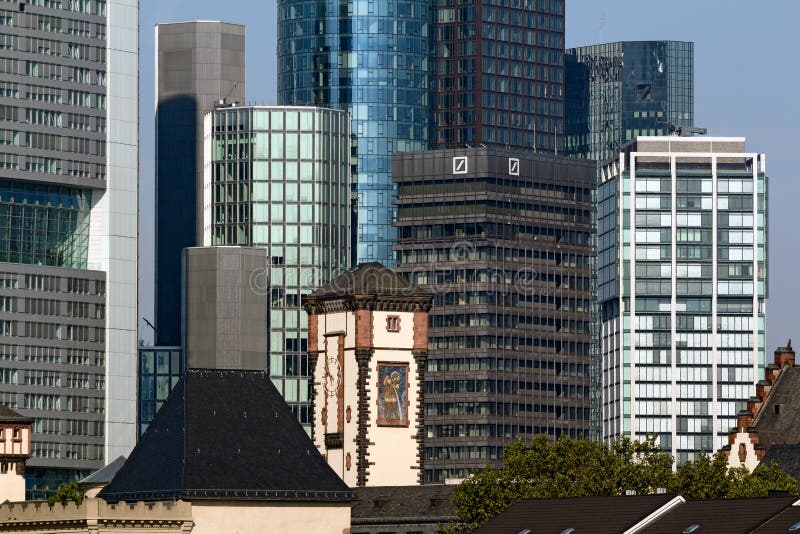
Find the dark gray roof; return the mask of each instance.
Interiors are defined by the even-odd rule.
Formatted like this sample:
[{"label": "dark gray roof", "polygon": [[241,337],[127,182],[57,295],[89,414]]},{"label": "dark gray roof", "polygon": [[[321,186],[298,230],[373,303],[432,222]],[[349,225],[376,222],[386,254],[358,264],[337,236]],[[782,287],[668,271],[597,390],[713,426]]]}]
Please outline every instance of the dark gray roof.
[{"label": "dark gray roof", "polygon": [[4,405],[0,405],[0,422],[5,423],[32,423],[33,419],[29,417],[20,414]]},{"label": "dark gray roof", "polygon": [[475,534],[517,534],[527,529],[536,534],[560,534],[570,528],[575,529],[575,534],[614,534],[623,532],[635,525],[674,499],[675,495],[657,494],[659,495],[586,497],[555,499],[521,500],[475,531]]},{"label": "dark gray roof", "polygon": [[797,480],[800,480],[800,444],[776,444],[769,447],[761,461],[761,464],[767,464],[773,461],[786,473]]},{"label": "dark gray roof", "polygon": [[92,486],[108,484],[114,477],[125,462],[126,458],[124,456],[120,456],[112,462],[88,476],[79,482],[80,485]]},{"label": "dark gray roof", "polygon": [[355,496],[323,458],[264,372],[235,370],[187,370],[167,399],[121,469],[98,496],[109,502],[134,501],[222,499],[239,500],[246,499],[304,501],[353,501]]},{"label": "dark gray roof", "polygon": [[414,296],[418,295],[425,296],[432,295],[431,291],[419,287],[406,280],[390,269],[377,262],[361,263],[355,268],[346,271],[312,293],[312,297],[322,297],[356,295]]},{"label": "dark gray roof", "polygon": [[[754,422],[754,428],[758,431],[760,444],[767,449],[776,444],[795,444],[800,443],[800,367],[786,367],[782,371],[767,397],[766,401]],[[776,414],[776,405],[780,405],[780,408]]]},{"label": "dark gray roof", "polygon": [[684,532],[687,528],[695,524],[700,525],[695,534],[716,534],[747,533],[763,525],[773,517],[792,505],[797,499],[793,497],[773,497],[771,498],[703,500],[689,501],[671,510],[647,528],[642,531],[643,534],[672,534]]},{"label": "dark gray roof", "polygon": [[791,506],[786,508],[781,512],[767,521],[760,527],[752,531],[752,534],[782,534],[790,532],[789,528],[800,523],[800,506]]},{"label": "dark gray roof", "polygon": [[353,506],[351,513],[352,523],[356,525],[391,523],[426,523],[443,524],[458,520],[452,502],[455,485],[427,485],[425,486],[407,486],[361,487],[355,489],[357,499]]}]

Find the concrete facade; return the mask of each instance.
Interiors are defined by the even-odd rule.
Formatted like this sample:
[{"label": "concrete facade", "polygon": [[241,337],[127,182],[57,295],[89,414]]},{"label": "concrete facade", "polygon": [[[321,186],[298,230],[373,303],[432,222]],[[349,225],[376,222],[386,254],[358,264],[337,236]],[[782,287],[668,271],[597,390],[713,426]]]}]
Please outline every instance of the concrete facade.
[{"label": "concrete facade", "polygon": [[183,313],[185,359],[187,368],[202,369],[229,369],[266,370],[265,353],[267,345],[267,293],[264,289],[268,266],[266,250],[258,248],[232,247],[206,247],[188,248],[184,250]]},{"label": "concrete facade", "polygon": [[155,29],[156,55],[156,257],[155,281],[156,299],[155,322],[157,330],[156,345],[177,345],[181,342],[180,309],[181,252],[183,248],[202,244],[203,141],[203,116],[220,101],[243,103],[245,96],[245,29],[243,25],[211,21],[158,24]]},{"label": "concrete facade", "polygon": [[464,149],[395,154],[393,177],[398,186],[398,243],[398,274],[435,294],[430,320],[429,352],[425,380],[425,484],[467,478],[473,470],[501,463],[504,445],[543,433],[554,439],[563,433],[575,438],[591,436],[592,304],[593,221],[592,216],[595,175],[594,163],[526,151],[487,148]]}]

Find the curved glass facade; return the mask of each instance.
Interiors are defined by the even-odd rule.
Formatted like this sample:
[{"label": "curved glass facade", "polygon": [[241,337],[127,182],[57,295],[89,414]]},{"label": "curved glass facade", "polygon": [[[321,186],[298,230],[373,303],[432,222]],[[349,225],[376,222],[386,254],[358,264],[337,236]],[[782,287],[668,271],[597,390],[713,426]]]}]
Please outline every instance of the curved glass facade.
[{"label": "curved glass facade", "polygon": [[353,174],[358,200],[357,262],[376,261],[392,266],[394,262],[391,248],[396,235],[393,226],[395,189],[391,181],[391,152],[424,150],[428,147],[431,117],[430,112],[431,0],[387,0],[383,2],[360,0],[344,3],[333,1],[278,0],[278,98],[281,105],[310,105],[347,110],[351,115],[353,133],[357,139],[357,172]]},{"label": "curved glass facade", "polygon": [[270,377],[307,431],[311,431],[310,375],[307,350],[307,316],[301,306],[302,296],[332,279],[350,265],[350,132],[346,113],[336,110],[305,107],[236,107],[216,110],[206,116],[205,213],[204,246],[235,245],[267,248],[271,263],[269,291],[269,347],[265,347]]}]

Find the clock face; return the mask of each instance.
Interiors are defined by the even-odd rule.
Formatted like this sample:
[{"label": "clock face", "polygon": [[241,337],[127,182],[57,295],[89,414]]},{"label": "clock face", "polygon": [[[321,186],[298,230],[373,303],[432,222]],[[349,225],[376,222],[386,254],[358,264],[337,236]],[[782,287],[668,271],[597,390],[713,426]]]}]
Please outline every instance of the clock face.
[{"label": "clock face", "polygon": [[339,362],[337,358],[329,358],[326,362],[324,372],[324,387],[327,395],[334,396],[337,394],[340,387],[341,377],[341,371]]}]

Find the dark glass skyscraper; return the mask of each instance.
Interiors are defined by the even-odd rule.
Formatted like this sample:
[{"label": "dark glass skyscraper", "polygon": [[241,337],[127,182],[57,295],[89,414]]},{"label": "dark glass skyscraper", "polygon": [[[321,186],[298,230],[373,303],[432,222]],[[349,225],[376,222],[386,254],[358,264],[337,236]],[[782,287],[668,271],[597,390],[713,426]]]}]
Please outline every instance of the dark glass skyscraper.
[{"label": "dark glass skyscraper", "polygon": [[160,345],[180,345],[181,260],[183,248],[195,246],[202,242],[203,146],[203,115],[213,109],[220,99],[242,103],[245,96],[245,28],[241,25],[210,21],[157,24],[156,29],[156,183],[155,298],[156,343]]},{"label": "dark glass skyscraper", "polygon": [[394,263],[391,248],[396,233],[392,225],[395,190],[390,177],[392,152],[428,149],[430,128],[430,76],[432,0],[387,0],[379,2],[359,2],[278,0],[278,97],[280,105],[310,105],[347,110],[352,118],[352,132],[357,138],[357,172],[353,176],[358,197],[357,257],[359,262],[378,261],[390,266]]},{"label": "dark glass skyscraper", "polygon": [[436,132],[432,143],[439,148],[454,148],[480,144],[517,147],[547,151],[563,150],[564,120],[564,0],[517,0],[512,2],[475,0],[456,1],[437,1],[434,36],[436,76],[435,110]]},{"label": "dark glass skyscraper", "polygon": [[523,151],[475,148],[394,155],[393,179],[398,183],[398,273],[420,286],[436,292],[430,318],[424,404],[425,430],[425,483],[468,477],[472,470],[500,462],[505,445],[519,438],[530,439],[536,434],[582,436],[590,435],[590,396],[593,223],[591,218],[596,166],[591,162]]},{"label": "dark glass skyscraper", "polygon": [[617,157],[623,145],[639,136],[668,135],[668,123],[678,126],[693,126],[694,117],[693,64],[694,43],[670,41],[633,41],[608,43],[575,48],[566,50],[566,154],[602,161]]}]

